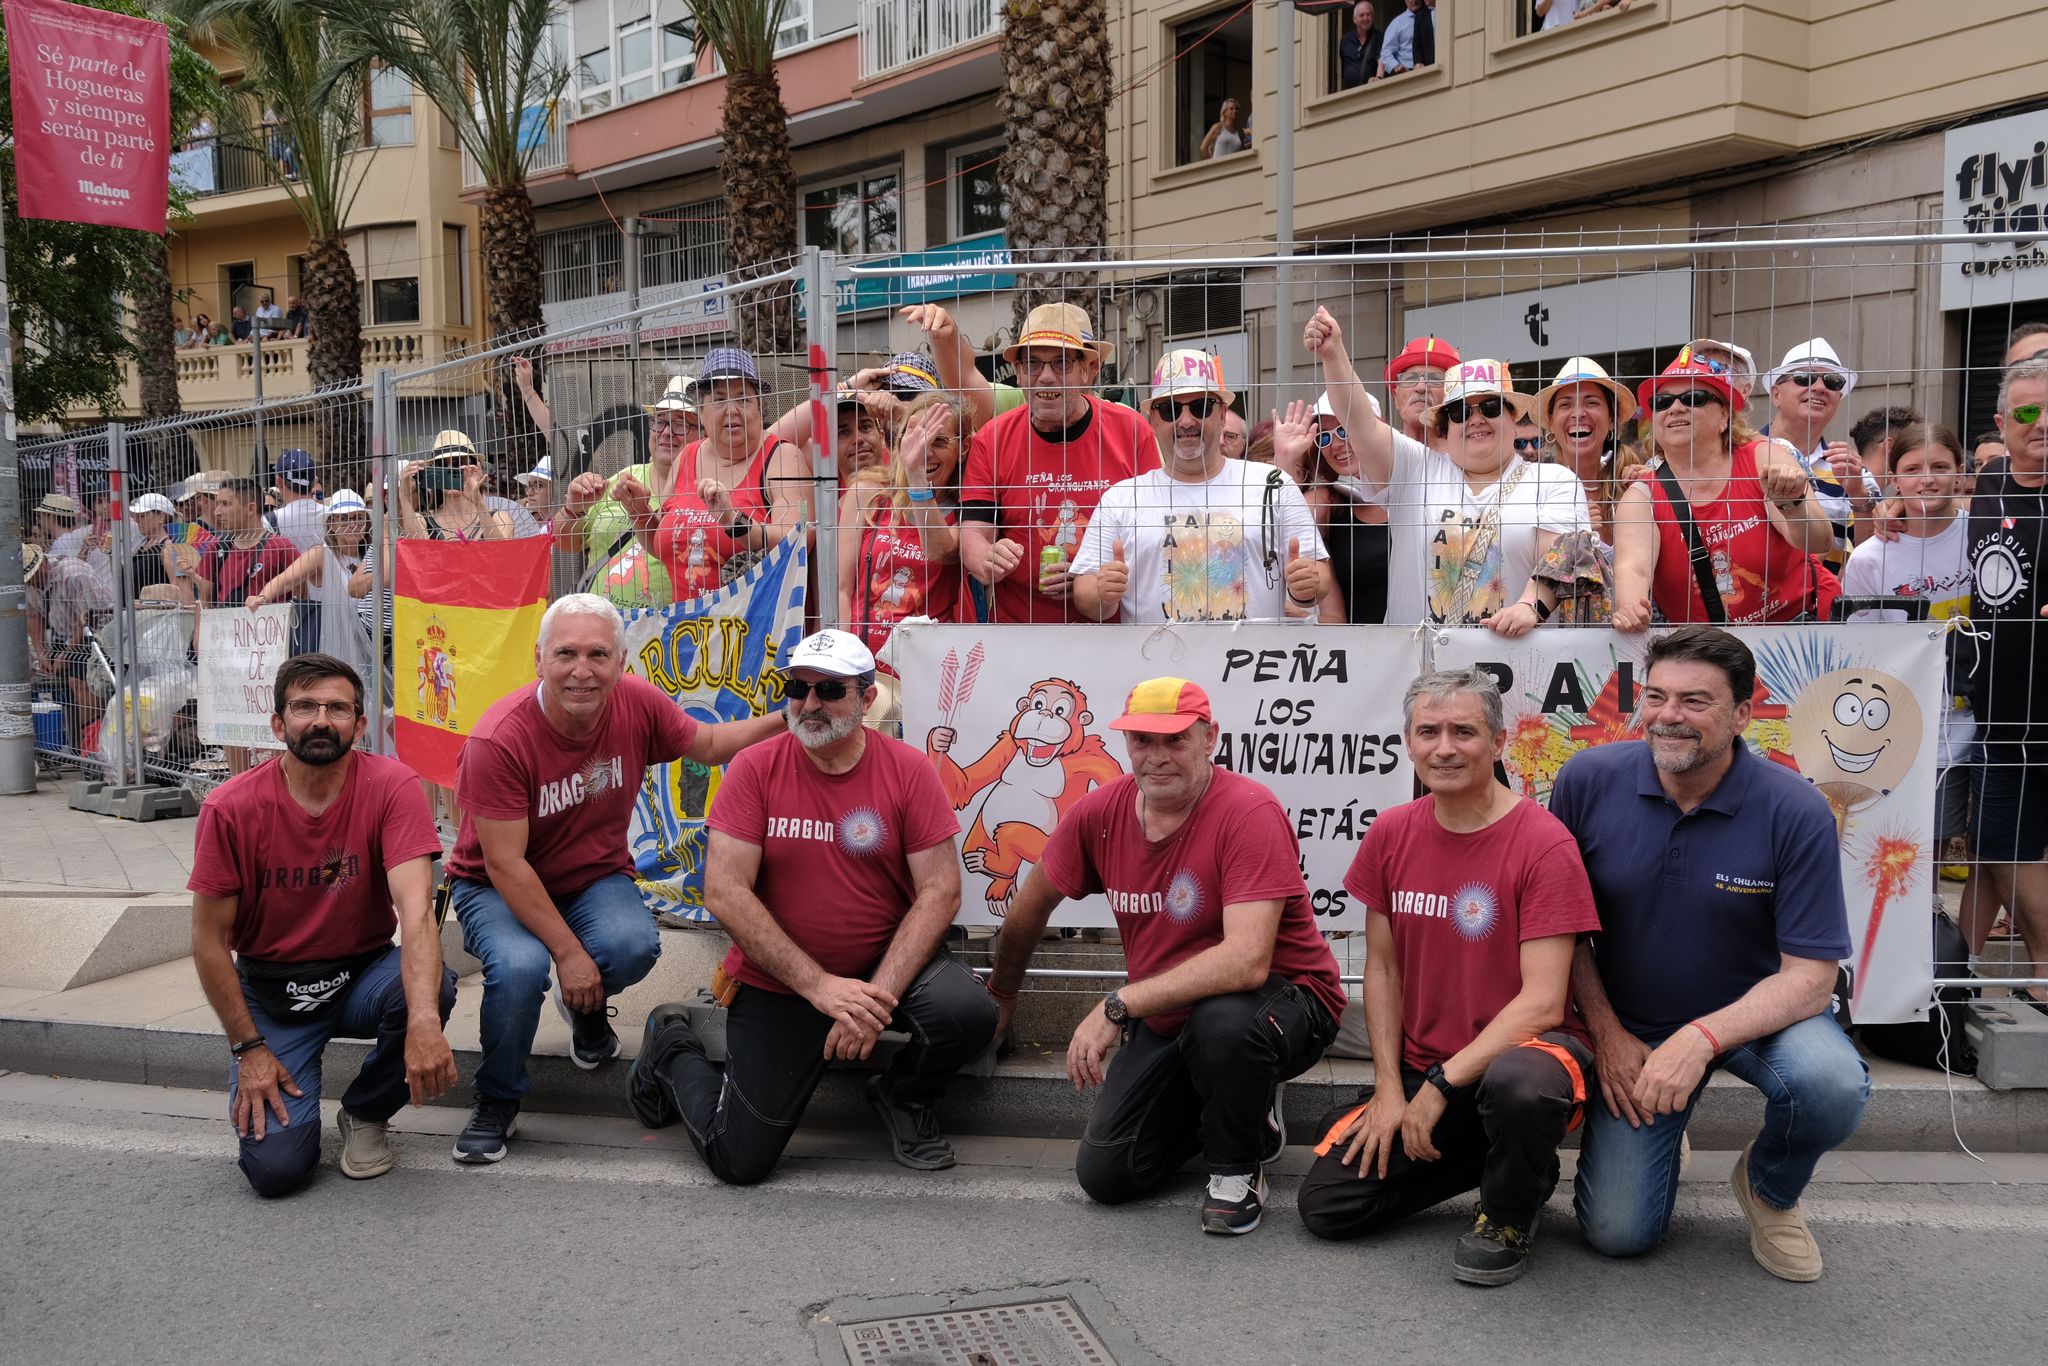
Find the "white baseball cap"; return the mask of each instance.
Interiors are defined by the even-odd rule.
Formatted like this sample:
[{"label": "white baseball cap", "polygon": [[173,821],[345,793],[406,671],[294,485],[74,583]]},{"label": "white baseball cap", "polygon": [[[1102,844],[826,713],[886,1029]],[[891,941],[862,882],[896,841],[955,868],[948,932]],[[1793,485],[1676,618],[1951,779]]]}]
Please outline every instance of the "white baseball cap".
[{"label": "white baseball cap", "polygon": [[[1314,407],[1312,416],[1318,419],[1325,417],[1336,417],[1335,411],[1328,392],[1326,389],[1319,397]],[[1368,390],[1366,394],[1368,403],[1375,417],[1383,417],[1381,406],[1375,397]]]},{"label": "white baseball cap", "polygon": [[550,457],[543,457],[531,471],[513,476],[515,481],[524,488],[537,481],[552,483],[553,479]]},{"label": "white baseball cap", "polygon": [[319,513],[322,519],[355,513],[368,513],[369,509],[360,496],[353,491],[345,488],[332,493]]},{"label": "white baseball cap", "polygon": [[786,673],[805,668],[834,677],[855,678],[875,673],[876,664],[873,654],[857,637],[844,631],[825,629],[804,638],[794,647],[780,671]]},{"label": "white baseball cap", "polygon": [[175,516],[175,508],[169,499],[160,493],[150,492],[142,495],[133,501],[129,509],[132,514],[149,513],[156,513],[168,516]]}]

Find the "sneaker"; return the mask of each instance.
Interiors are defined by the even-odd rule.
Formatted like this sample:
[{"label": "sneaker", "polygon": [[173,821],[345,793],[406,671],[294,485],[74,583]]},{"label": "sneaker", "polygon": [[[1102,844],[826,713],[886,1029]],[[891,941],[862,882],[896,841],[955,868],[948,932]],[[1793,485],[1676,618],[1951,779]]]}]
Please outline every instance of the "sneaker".
[{"label": "sneaker", "polygon": [[1472,1230],[1460,1238],[1454,1250],[1453,1269],[1455,1279],[1463,1283],[1486,1286],[1504,1285],[1520,1278],[1526,1270],[1535,1227],[1534,1218],[1526,1227],[1495,1222],[1482,1208],[1477,1215]]},{"label": "sneaker", "polygon": [[683,1003],[670,1003],[654,1008],[644,1025],[641,1046],[628,1075],[627,1096],[632,1113],[648,1129],[658,1129],[678,1122],[681,1117],[666,1088],[657,1079],[655,1068],[672,1053],[682,1048],[702,1049],[690,1026]]},{"label": "sneaker", "polygon": [[518,1100],[497,1100],[479,1096],[475,1101],[469,1122],[458,1136],[452,1151],[453,1160],[467,1164],[487,1164],[499,1162],[506,1155],[506,1142],[517,1133]]},{"label": "sneaker", "polygon": [[1239,1235],[1250,1233],[1260,1225],[1267,1188],[1262,1169],[1253,1175],[1210,1176],[1208,1192],[1201,1216],[1201,1227],[1206,1234]]},{"label": "sneaker", "polygon": [[342,1142],[339,1164],[342,1174],[350,1179],[365,1180],[374,1178],[390,1171],[395,1164],[395,1154],[390,1142],[387,1122],[364,1120],[344,1107],[338,1113],[338,1126]]},{"label": "sneaker", "polygon": [[1751,1231],[1751,1247],[1754,1258],[1765,1270],[1784,1280],[1802,1283],[1816,1281],[1822,1273],[1822,1257],[1799,1209],[1779,1210],[1758,1199],[1749,1180],[1748,1160],[1753,1143],[1742,1150],[1731,1176],[1731,1185]]},{"label": "sneaker", "polygon": [[868,1077],[864,1089],[869,1105],[875,1111],[892,1140],[893,1156],[898,1163],[913,1170],[934,1171],[953,1167],[957,1160],[953,1147],[939,1131],[932,1105],[900,1103],[887,1095],[879,1075]]},{"label": "sneaker", "polygon": [[616,1008],[608,1004],[598,1011],[582,1012],[569,1007],[558,983],[551,990],[551,997],[558,1011],[571,1028],[571,1060],[580,1069],[589,1071],[618,1056],[620,1049],[619,1040],[608,1019],[616,1013]]},{"label": "sneaker", "polygon": [[1284,1154],[1287,1143],[1287,1136],[1283,1103],[1284,1090],[1286,1082],[1275,1083],[1272,1104],[1265,1118],[1265,1146],[1261,1161],[1263,1165],[1270,1165],[1278,1161]]}]

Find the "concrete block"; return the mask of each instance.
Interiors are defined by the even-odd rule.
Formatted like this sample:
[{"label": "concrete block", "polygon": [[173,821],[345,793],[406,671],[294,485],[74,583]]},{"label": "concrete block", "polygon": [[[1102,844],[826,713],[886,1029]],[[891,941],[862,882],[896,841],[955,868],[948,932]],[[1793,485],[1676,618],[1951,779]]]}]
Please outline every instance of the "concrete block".
[{"label": "concrete block", "polygon": [[0,941],[9,947],[0,963],[0,986],[62,991],[182,958],[190,954],[191,916],[189,904],[160,900],[83,900],[17,897],[0,899]]},{"label": "concrete block", "polygon": [[1965,1037],[1978,1053],[1977,1079],[1986,1086],[1998,1090],[2048,1088],[2048,1015],[2014,1000],[1994,998],[1971,1003],[1965,1021]]},{"label": "concrete block", "polygon": [[196,816],[199,805],[190,792],[180,788],[153,786],[120,786],[97,780],[84,780],[73,784],[66,800],[72,809],[139,822],[165,818],[187,818]]}]

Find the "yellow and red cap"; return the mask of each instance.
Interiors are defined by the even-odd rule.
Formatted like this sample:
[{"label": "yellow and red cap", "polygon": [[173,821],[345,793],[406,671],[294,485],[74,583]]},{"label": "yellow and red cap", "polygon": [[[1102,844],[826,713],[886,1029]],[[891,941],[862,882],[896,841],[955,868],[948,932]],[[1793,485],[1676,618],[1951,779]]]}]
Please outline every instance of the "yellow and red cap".
[{"label": "yellow and red cap", "polygon": [[1214,723],[1207,693],[1198,685],[1184,678],[1162,677],[1139,682],[1129,693],[1123,715],[1110,723],[1111,729],[1158,734],[1179,734],[1198,720]]}]

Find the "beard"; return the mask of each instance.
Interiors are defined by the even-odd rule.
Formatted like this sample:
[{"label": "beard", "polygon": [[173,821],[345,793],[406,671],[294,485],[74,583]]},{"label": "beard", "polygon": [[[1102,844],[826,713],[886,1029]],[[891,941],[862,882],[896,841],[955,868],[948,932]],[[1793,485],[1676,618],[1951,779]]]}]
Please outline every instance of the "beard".
[{"label": "beard", "polygon": [[349,752],[350,746],[344,743],[337,730],[317,725],[286,740],[286,746],[289,753],[300,762],[313,767],[324,767],[337,762]]},{"label": "beard", "polygon": [[786,725],[805,748],[814,750],[828,747],[846,739],[862,724],[861,716],[857,713],[834,717],[818,712],[800,715],[793,711],[785,711]]},{"label": "beard", "polygon": [[1673,774],[1690,773],[1716,760],[1729,748],[1728,744],[1709,749],[1702,732],[1682,725],[1660,725],[1649,726],[1646,733],[1656,738],[1694,741],[1696,746],[1690,754],[1679,756],[1667,755],[1652,745],[1653,762],[1660,771]]}]

